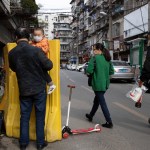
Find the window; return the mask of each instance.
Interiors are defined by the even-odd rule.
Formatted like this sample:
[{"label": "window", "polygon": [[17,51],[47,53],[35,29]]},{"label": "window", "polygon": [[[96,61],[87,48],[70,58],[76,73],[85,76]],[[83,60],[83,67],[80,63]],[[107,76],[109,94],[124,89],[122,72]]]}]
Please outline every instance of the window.
[{"label": "window", "polygon": [[115,23],[112,28],[113,33],[112,31],[113,37],[117,37],[120,36],[120,23]]},{"label": "window", "polygon": [[45,16],[45,21],[48,21],[48,16]]},{"label": "window", "polygon": [[54,21],[57,21],[57,17],[54,17]]},{"label": "window", "polygon": [[48,26],[45,26],[45,29],[48,30]]}]

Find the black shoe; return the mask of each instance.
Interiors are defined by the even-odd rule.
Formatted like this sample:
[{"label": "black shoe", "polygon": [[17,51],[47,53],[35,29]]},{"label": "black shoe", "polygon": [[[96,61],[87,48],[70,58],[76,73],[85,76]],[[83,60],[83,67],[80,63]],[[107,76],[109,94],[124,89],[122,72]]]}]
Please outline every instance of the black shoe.
[{"label": "black shoe", "polygon": [[113,128],[113,124],[114,123],[110,122],[111,123],[107,122],[104,124],[102,124],[102,127],[109,128]]},{"label": "black shoe", "polygon": [[20,150],[26,150],[27,145],[20,145]]},{"label": "black shoe", "polygon": [[93,119],[90,114],[87,114],[85,115],[86,117],[89,121],[90,122],[92,122]]},{"label": "black shoe", "polygon": [[41,145],[37,145],[37,150],[41,150],[45,148],[48,144],[46,141],[45,143]]}]

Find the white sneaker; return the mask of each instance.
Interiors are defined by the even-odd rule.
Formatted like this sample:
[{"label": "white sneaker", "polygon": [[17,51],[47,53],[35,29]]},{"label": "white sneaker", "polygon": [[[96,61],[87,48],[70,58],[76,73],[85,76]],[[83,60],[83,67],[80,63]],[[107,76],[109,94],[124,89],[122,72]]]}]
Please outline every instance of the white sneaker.
[{"label": "white sneaker", "polygon": [[50,86],[48,90],[48,94],[50,94],[55,90],[56,86],[55,85],[51,85],[53,86]]}]

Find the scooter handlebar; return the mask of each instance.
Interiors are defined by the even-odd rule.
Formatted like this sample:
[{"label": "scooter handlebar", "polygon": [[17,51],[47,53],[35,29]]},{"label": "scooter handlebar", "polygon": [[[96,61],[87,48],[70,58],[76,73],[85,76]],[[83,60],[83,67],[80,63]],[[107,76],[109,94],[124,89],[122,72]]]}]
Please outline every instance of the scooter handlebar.
[{"label": "scooter handlebar", "polygon": [[69,88],[75,88],[75,86],[73,85],[68,85]]}]

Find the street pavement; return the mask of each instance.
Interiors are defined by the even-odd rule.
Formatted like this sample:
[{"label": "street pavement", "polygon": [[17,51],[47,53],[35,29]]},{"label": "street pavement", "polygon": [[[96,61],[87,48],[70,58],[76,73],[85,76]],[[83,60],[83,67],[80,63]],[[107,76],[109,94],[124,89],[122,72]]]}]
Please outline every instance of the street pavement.
[{"label": "street pavement", "polygon": [[[144,93],[143,99],[142,108],[136,108],[134,104],[130,99],[126,98],[126,93],[132,88],[134,83],[128,83],[123,81],[121,82],[115,82],[111,83],[110,88],[106,93],[106,99],[111,115],[114,125],[113,129],[102,128],[102,131],[99,133],[93,132],[95,133],[75,135],[71,136],[67,139],[62,139],[62,141],[58,141],[53,143],[49,143],[48,147],[44,150],[52,149],[51,150],[109,150],[150,150],[150,126],[148,123],[148,119],[150,116],[150,95]],[[69,126],[73,129],[77,129],[93,127],[98,123],[101,124],[106,122],[100,108],[93,119],[92,123],[87,121],[84,114],[89,113],[93,103],[94,94],[91,88],[87,84],[87,77],[83,73],[74,71],[61,70],[61,93],[62,115],[62,125],[65,125],[67,113],[67,109],[69,92],[67,85],[71,84],[77,87],[73,89],[72,100],[70,118],[69,122]],[[4,137],[0,143],[0,150],[18,150],[18,140],[16,139]],[[35,142],[31,142],[27,150],[35,150]]]}]

